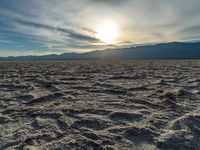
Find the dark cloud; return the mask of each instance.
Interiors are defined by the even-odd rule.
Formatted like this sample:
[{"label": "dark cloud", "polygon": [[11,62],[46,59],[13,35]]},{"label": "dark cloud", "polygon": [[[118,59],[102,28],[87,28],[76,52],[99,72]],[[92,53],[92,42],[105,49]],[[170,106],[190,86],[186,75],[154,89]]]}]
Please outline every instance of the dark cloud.
[{"label": "dark cloud", "polygon": [[93,34],[96,34],[96,31],[90,29],[85,27],[83,27],[82,30],[86,31]]},{"label": "dark cloud", "polygon": [[185,35],[189,35],[194,34],[194,35],[198,34],[199,36],[200,30],[200,25],[194,25],[196,26],[192,26],[186,27],[178,31],[177,34]]},{"label": "dark cloud", "polygon": [[99,42],[99,40],[97,38],[89,36],[90,35],[87,35],[80,33],[77,32],[72,30],[59,27],[55,27],[44,24],[34,22],[30,22],[19,20],[16,21],[16,22],[22,25],[29,26],[37,28],[43,28],[48,30],[52,30],[59,31],[63,33],[66,33],[68,37],[78,40],[86,41],[91,42]]},{"label": "dark cloud", "polygon": [[123,3],[126,3],[132,0],[88,0],[89,2],[99,4],[99,3],[103,4],[110,5],[114,6],[119,5]]},{"label": "dark cloud", "polygon": [[80,40],[91,42],[99,42],[99,40],[98,39],[84,34],[78,33],[72,30],[61,28],[57,28],[55,29],[64,33],[67,33],[69,37]]},{"label": "dark cloud", "polygon": [[[35,14],[30,11],[26,11],[26,9],[22,9],[21,7],[29,7],[24,5],[28,4],[26,2],[28,1],[22,0],[12,0],[12,2],[9,1],[11,0],[1,0],[0,3],[0,17],[10,17],[9,15],[11,14],[9,13],[21,15],[22,16],[34,18],[37,17]],[[30,0],[29,5],[33,5],[31,1]]]}]

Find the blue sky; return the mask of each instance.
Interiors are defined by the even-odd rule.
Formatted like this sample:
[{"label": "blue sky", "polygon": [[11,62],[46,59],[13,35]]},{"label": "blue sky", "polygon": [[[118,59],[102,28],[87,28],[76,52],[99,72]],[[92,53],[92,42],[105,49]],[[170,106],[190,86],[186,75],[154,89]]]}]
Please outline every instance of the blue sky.
[{"label": "blue sky", "polygon": [[[177,41],[191,41],[200,39],[200,0],[116,0],[0,0],[0,56],[35,55],[39,55],[55,53],[74,52],[84,52],[115,47],[124,47],[137,44],[154,43]],[[97,37],[96,28],[107,19],[114,21],[119,27],[120,36],[118,38],[117,42],[112,44],[105,43]]]}]

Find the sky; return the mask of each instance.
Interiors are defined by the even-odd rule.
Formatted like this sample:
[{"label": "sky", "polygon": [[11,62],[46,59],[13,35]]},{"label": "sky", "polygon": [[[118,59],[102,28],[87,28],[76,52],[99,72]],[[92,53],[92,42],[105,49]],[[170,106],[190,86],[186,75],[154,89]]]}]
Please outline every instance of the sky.
[{"label": "sky", "polygon": [[[159,43],[177,41],[198,41],[200,38],[200,0],[0,0],[0,56],[38,55],[55,54],[70,52],[76,52],[81,53],[89,51],[120,47],[128,47],[140,44]],[[114,23],[117,29],[108,28],[104,29],[103,26],[103,39],[99,37],[98,28],[102,26],[108,21]],[[106,42],[104,40],[105,36],[111,36],[116,29],[117,31],[117,36],[112,43]]]}]

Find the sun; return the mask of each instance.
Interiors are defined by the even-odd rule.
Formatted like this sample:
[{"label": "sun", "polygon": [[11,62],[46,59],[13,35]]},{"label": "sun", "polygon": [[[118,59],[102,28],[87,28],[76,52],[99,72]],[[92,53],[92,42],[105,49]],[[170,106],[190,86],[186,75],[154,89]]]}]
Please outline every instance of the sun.
[{"label": "sun", "polygon": [[119,37],[119,31],[118,27],[116,23],[112,21],[105,21],[101,23],[100,23],[96,30],[97,34],[97,38],[98,38],[103,42],[108,44],[112,44],[116,43],[117,38]]}]

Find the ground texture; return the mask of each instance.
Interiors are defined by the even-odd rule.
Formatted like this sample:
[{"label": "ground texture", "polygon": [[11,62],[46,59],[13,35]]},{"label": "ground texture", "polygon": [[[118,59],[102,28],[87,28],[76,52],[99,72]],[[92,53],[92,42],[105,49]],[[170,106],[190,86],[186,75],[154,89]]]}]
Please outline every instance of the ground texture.
[{"label": "ground texture", "polygon": [[83,150],[129,150],[155,150],[159,149],[164,150],[200,150],[200,61],[68,61],[66,62],[0,62],[0,149],[39,150]]}]

